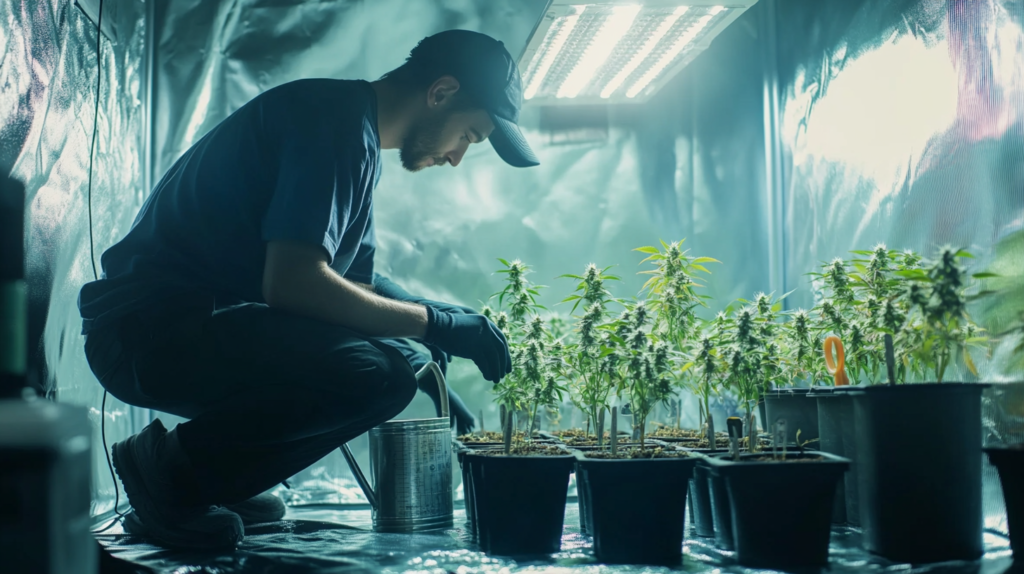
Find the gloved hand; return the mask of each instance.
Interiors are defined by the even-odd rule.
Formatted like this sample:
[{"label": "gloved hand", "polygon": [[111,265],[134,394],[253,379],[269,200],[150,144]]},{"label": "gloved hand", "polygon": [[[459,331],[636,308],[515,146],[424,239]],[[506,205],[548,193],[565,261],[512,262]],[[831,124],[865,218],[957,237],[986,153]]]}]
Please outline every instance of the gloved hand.
[{"label": "gloved hand", "polygon": [[475,314],[447,313],[426,305],[428,322],[424,343],[436,346],[446,353],[473,360],[486,380],[496,383],[511,371],[511,358],[507,342],[502,332],[486,316]]},{"label": "gloved hand", "polygon": [[[448,362],[446,355],[435,346],[427,345],[428,350],[432,356],[429,357],[418,348],[413,346],[408,339],[393,339],[389,338],[380,340],[402,353],[409,362],[414,371],[418,372],[431,360],[437,363],[443,374],[447,376],[446,370]],[[475,420],[471,413],[457,393],[449,387],[448,391],[450,412],[459,435],[470,433],[475,429]],[[418,381],[419,389],[430,397],[434,404],[437,416],[441,416],[441,404],[439,388],[433,377],[427,377]]]},{"label": "gloved hand", "polygon": [[438,310],[449,313],[466,314],[476,314],[479,312],[468,307],[447,303],[434,301],[421,297],[410,294],[401,287],[387,278],[375,272],[373,278],[373,286],[377,294],[395,300],[409,302],[432,307]]}]

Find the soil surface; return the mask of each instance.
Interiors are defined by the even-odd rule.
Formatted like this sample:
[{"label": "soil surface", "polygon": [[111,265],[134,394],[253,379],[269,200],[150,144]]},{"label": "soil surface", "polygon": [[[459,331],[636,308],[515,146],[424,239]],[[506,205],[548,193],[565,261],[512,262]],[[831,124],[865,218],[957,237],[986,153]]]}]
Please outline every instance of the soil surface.
[{"label": "soil surface", "polygon": [[797,458],[788,456],[784,459],[777,459],[769,455],[753,458],[743,459],[739,462],[780,462],[778,463],[787,462],[792,463],[813,462],[817,462],[825,460],[825,457],[815,456],[806,456]]},{"label": "soil surface", "polygon": [[585,457],[593,459],[644,459],[667,458],[689,458],[689,453],[678,451],[665,449],[661,447],[650,447],[643,449],[635,447],[618,450],[614,457],[609,451],[587,452]]},{"label": "soil surface", "polygon": [[[662,426],[647,436],[655,437],[693,439],[695,440],[704,438],[704,432],[692,429],[679,429],[671,427],[666,427]],[[716,432],[716,438],[720,440],[724,438],[728,441],[728,436],[726,432]]]},{"label": "soil surface", "polygon": [[[521,442],[512,444],[510,456],[564,456],[570,454],[564,450],[550,444],[544,444],[533,442]],[[488,456],[505,456],[503,449],[495,449],[497,450],[479,451],[477,454]]]},{"label": "soil surface", "polygon": [[[576,432],[579,429],[572,429],[572,431],[568,431],[564,434],[558,433],[552,433],[569,446],[597,446],[597,440],[596,435],[585,435],[582,431]],[[604,444],[608,444],[611,436],[607,430],[604,434]],[[620,442],[628,440],[629,436],[620,432],[619,437]]]},{"label": "soil surface", "polygon": [[[503,434],[495,431],[485,431],[479,435],[475,433],[458,436],[456,439],[465,444],[488,443],[503,443]],[[524,440],[526,435],[524,431],[516,431],[513,436],[513,440]]]}]

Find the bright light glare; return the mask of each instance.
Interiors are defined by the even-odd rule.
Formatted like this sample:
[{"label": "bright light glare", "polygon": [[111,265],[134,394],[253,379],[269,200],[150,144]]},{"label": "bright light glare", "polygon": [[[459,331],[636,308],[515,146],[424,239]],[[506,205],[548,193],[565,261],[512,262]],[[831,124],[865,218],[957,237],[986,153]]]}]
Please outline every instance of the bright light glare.
[{"label": "bright light glare", "polygon": [[557,98],[573,98],[589,83],[622,38],[627,33],[635,18],[641,9],[640,5],[615,6],[611,15],[607,17],[600,31],[589,44],[583,56],[560,87],[557,93]]},{"label": "bright light glare", "polygon": [[543,58],[524,93],[524,98],[529,99],[533,98],[541,86],[556,58],[566,41],[573,31],[579,19],[580,10],[576,9],[574,13],[563,18],[560,24],[553,40],[544,54]]},{"label": "bright light glare", "polygon": [[709,14],[705,15],[676,40],[675,44],[661,57],[659,61],[638,80],[626,93],[627,98],[632,98],[639,94],[644,88],[675,60],[676,56],[698,35],[717,14],[725,9],[721,6],[716,6],[710,10]]},{"label": "bright light glare", "polygon": [[601,98],[609,98],[621,85],[641,64],[648,56],[655,47],[682,16],[689,10],[688,6],[677,7],[673,13],[665,18],[657,28],[654,33],[621,71],[607,84],[600,94]]}]

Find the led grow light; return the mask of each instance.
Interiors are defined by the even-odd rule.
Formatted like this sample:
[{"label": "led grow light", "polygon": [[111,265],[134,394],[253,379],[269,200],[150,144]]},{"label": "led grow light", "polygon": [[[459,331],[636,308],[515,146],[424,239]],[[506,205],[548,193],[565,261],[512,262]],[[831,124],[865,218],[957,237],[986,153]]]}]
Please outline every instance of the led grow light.
[{"label": "led grow light", "polygon": [[520,67],[524,72],[524,98],[531,103],[554,104],[640,102],[647,100],[710,44],[711,40],[757,0],[635,0],[631,3],[627,0],[552,0],[520,59]]}]

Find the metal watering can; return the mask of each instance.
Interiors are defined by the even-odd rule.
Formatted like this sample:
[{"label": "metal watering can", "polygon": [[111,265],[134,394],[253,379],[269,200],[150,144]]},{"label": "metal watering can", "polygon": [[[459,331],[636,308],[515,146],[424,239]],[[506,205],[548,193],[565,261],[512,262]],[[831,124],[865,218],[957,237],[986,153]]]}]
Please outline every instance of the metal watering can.
[{"label": "metal watering can", "polygon": [[440,392],[442,416],[438,418],[389,421],[369,430],[371,484],[367,481],[347,444],[340,449],[372,508],[372,518],[374,531],[409,533],[453,527],[453,502],[451,449],[452,439],[448,395],[444,377],[436,363],[430,362],[415,375],[418,381],[432,375],[436,378]]}]

